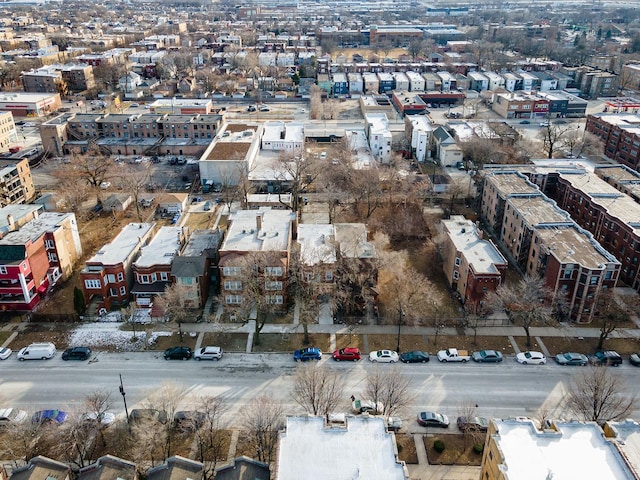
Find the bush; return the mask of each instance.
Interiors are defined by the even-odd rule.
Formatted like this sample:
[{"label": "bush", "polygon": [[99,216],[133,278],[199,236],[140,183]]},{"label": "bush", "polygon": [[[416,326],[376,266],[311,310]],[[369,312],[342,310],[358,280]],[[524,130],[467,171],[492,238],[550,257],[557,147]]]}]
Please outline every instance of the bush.
[{"label": "bush", "polygon": [[473,446],[473,450],[475,453],[482,454],[484,449],[484,444],[479,443],[475,443]]},{"label": "bush", "polygon": [[434,450],[438,452],[439,453],[443,452],[445,448],[445,445],[443,441],[438,439],[436,441],[435,439],[433,446]]}]

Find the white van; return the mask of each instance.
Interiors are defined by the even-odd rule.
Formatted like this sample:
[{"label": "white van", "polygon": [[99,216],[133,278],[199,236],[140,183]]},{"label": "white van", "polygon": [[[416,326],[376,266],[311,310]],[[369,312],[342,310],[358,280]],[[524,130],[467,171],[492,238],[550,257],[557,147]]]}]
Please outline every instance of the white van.
[{"label": "white van", "polygon": [[40,359],[49,359],[53,357],[56,353],[56,348],[54,344],[50,342],[43,343],[33,343],[28,346],[21,349],[17,354],[17,358],[21,361],[33,359],[35,360]]}]

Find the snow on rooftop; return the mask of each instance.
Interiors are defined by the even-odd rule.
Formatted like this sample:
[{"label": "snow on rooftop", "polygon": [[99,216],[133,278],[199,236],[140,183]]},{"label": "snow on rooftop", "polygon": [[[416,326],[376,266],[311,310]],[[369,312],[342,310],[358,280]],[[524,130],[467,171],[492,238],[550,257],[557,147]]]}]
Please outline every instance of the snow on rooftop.
[{"label": "snow on rooftop", "polygon": [[[258,210],[241,210],[234,213],[228,218],[231,222],[221,250],[226,251],[283,251],[287,250],[292,224],[296,217],[294,213],[288,210],[273,210],[267,207],[263,207]],[[260,223],[256,217],[261,216]]]},{"label": "snow on rooftop", "polygon": [[300,224],[298,228],[298,236],[297,240],[300,245],[300,252],[302,261],[305,265],[310,266],[321,264],[336,263],[336,251],[334,241],[334,229],[333,225],[327,224]]},{"label": "snow on rooftop", "polygon": [[397,460],[392,434],[386,431],[383,417],[347,417],[347,427],[325,427],[323,417],[288,417],[286,431],[281,434],[277,463],[278,480],[298,480],[309,477],[325,479],[353,479],[381,480],[408,479],[405,466]]},{"label": "snow on rooftop", "polygon": [[129,255],[143,244],[146,237],[150,230],[154,228],[155,223],[130,223],[124,227],[118,235],[114,238],[112,242],[103,246],[91,259],[86,262],[89,264],[98,263],[102,265],[113,265],[122,262],[127,259]]},{"label": "snow on rooftop", "polygon": [[156,235],[146,246],[142,247],[140,257],[135,261],[135,265],[140,268],[145,267],[149,267],[159,265],[170,265],[180,249],[183,235],[182,231],[182,227],[176,227],[166,226],[159,229]]},{"label": "snow on rooftop", "polygon": [[506,265],[507,261],[498,250],[493,243],[482,239],[478,236],[478,232],[474,223],[461,216],[455,215],[449,220],[442,220],[457,251],[462,252],[470,265],[472,265],[476,273],[499,273],[496,264],[502,265]]},{"label": "snow on rooftop", "polygon": [[635,478],[625,465],[621,456],[612,443],[605,439],[602,430],[594,423],[582,423],[576,422],[556,423],[559,432],[537,431],[533,423],[509,420],[500,421],[494,420],[499,433],[494,437],[503,457],[505,477],[510,480],[536,480],[553,478],[553,480],[616,480],[620,479],[629,480]]}]

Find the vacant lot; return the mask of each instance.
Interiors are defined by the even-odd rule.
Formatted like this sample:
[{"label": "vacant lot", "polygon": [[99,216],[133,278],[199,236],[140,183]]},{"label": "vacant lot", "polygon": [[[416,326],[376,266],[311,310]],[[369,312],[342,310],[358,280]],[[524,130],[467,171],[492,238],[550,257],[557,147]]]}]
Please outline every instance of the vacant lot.
[{"label": "vacant lot", "polygon": [[303,342],[304,338],[303,334],[260,334],[260,343],[256,344],[256,336],[254,339],[253,352],[292,352],[297,349],[304,348],[308,346],[316,347],[325,352],[329,351],[330,347],[330,338],[329,334],[309,334],[310,343],[306,346]]}]

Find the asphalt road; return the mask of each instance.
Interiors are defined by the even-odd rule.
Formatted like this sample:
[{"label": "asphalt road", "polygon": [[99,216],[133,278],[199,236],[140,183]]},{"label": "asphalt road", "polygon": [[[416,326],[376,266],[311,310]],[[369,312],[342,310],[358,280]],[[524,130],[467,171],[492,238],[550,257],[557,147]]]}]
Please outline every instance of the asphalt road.
[{"label": "asphalt road", "polygon": [[[290,396],[296,364],[286,354],[226,354],[220,362],[164,361],[160,353],[100,353],[89,362],[63,362],[59,356],[51,360],[20,362],[14,357],[0,363],[0,406],[18,407],[30,411],[45,408],[56,408],[74,411],[74,405],[79,405],[86,395],[100,389],[111,393],[114,412],[124,414],[124,407],[119,391],[119,374],[122,374],[129,410],[141,406],[149,394],[167,381],[183,386],[186,396],[182,408],[192,408],[199,395],[222,395],[229,401],[231,418],[254,397],[264,394],[281,403],[288,414],[304,413]],[[326,358],[321,363],[345,374],[344,401],[340,411],[348,411],[351,395],[363,396],[367,373],[376,368],[396,368],[399,373],[409,377],[415,399],[402,416],[407,420],[413,419],[419,410],[436,410],[456,418],[464,401],[478,406],[478,414],[496,418],[519,416],[535,417],[541,408],[550,411],[553,417],[570,418],[561,405],[565,386],[580,367],[561,367],[554,364],[527,366],[517,364],[513,358],[506,358],[502,364],[442,364],[433,360],[427,364],[373,365],[367,359],[357,363],[338,363]],[[615,370],[634,382],[638,373],[636,367],[624,365]],[[411,420],[406,423],[413,432],[423,430]],[[640,410],[636,410],[632,416],[639,417]]]}]

